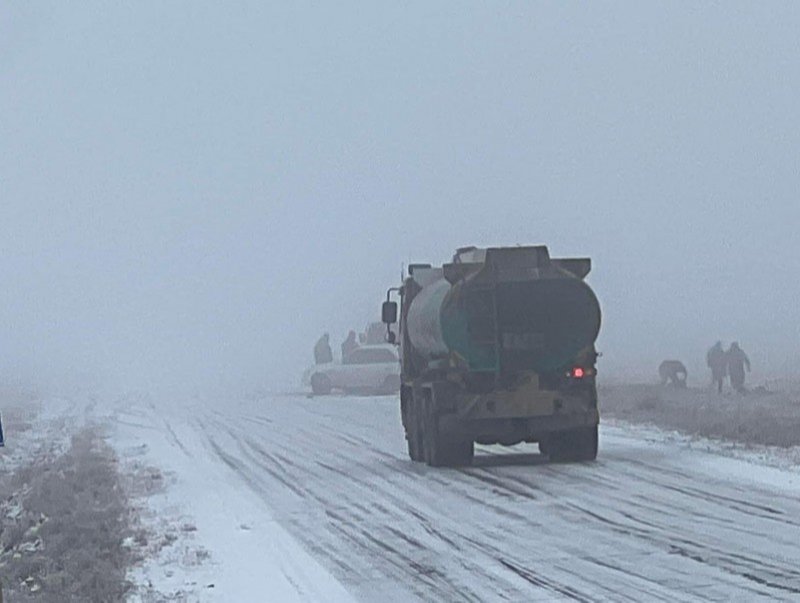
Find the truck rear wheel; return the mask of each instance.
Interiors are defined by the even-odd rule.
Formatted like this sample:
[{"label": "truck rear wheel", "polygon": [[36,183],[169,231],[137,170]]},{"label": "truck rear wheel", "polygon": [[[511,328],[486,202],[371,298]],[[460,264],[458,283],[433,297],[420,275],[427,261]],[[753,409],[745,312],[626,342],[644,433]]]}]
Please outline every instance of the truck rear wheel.
[{"label": "truck rear wheel", "polygon": [[596,460],[598,448],[598,426],[592,427],[580,428],[564,432],[553,434],[545,441],[540,443],[540,449],[548,454],[551,460],[555,462],[575,462]]},{"label": "truck rear wheel", "polygon": [[406,397],[408,406],[407,411],[406,437],[408,446],[408,453],[411,460],[417,462],[425,462],[425,453],[422,428],[421,410],[418,398],[414,396],[412,390],[408,387]]},{"label": "truck rear wheel", "polygon": [[429,466],[435,467],[458,466],[471,464],[474,454],[474,441],[449,436],[441,432],[439,428],[438,414],[431,394],[426,392],[422,405],[423,415],[423,430],[424,454],[425,460]]}]

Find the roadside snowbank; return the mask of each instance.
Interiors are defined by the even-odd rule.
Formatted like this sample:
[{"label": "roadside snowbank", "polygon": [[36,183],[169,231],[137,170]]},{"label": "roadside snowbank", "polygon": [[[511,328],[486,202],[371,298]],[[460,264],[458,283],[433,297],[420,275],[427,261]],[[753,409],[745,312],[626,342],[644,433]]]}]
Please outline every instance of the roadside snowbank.
[{"label": "roadside snowbank", "polygon": [[661,429],[657,427],[612,419],[604,421],[601,427],[601,456],[603,442],[625,442],[631,449],[635,446],[656,448],[677,459],[687,455],[687,463],[691,462],[693,470],[704,471],[712,478],[726,477],[736,480],[748,480],[772,489],[787,490],[800,496],[800,447],[787,448],[725,441]]},{"label": "roadside snowbank", "polygon": [[229,443],[215,443],[213,429],[207,438],[201,430],[178,422],[193,414],[184,410],[177,418],[168,404],[157,406],[144,397],[120,405],[106,418],[112,426],[109,440],[132,471],[147,465],[158,467],[167,477],[165,487],[146,499],[142,517],[155,533],[174,534],[175,541],[159,550],[128,576],[136,587],[130,601],[151,601],[156,593],[174,600],[209,601],[305,601],[346,602],[352,600],[344,588],[325,570],[271,517],[265,504],[225,462],[224,449]]}]

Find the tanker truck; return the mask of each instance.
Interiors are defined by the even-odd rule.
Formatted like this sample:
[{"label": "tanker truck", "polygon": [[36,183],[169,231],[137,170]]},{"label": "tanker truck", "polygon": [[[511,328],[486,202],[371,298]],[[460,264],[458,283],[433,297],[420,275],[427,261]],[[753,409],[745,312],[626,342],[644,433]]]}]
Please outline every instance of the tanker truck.
[{"label": "tanker truck", "polygon": [[[597,456],[599,415],[597,402],[595,342],[600,329],[601,313],[597,298],[584,280],[591,268],[590,258],[552,259],[546,246],[459,248],[451,262],[437,268],[427,264],[411,264],[401,286],[390,288],[382,308],[382,318],[387,327],[387,339],[399,346],[401,362],[401,415],[410,459],[434,466],[470,465],[474,454],[474,443],[512,446],[521,442],[538,443],[541,453],[561,462],[593,460]],[[399,317],[397,302],[392,299],[395,294],[400,298]],[[399,321],[397,335],[390,327]]]}]

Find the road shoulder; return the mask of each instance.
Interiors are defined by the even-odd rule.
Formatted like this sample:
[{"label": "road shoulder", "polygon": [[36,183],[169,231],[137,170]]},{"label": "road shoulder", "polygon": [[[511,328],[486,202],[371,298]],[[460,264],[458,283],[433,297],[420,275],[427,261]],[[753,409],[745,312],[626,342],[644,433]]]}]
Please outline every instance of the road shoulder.
[{"label": "road shoulder", "polygon": [[155,549],[129,576],[137,594],[131,599],[147,601],[150,592],[160,592],[178,601],[189,597],[192,601],[251,600],[346,602],[352,600],[347,591],[270,516],[270,510],[248,484],[246,476],[239,474],[226,463],[224,450],[237,444],[199,422],[185,422],[195,414],[190,411],[170,417],[172,410],[159,411],[148,400],[139,400],[118,407],[106,418],[110,431],[109,440],[130,472],[156,466],[164,476],[164,488],[143,498],[142,521],[154,533],[171,533],[176,537],[172,546]]}]

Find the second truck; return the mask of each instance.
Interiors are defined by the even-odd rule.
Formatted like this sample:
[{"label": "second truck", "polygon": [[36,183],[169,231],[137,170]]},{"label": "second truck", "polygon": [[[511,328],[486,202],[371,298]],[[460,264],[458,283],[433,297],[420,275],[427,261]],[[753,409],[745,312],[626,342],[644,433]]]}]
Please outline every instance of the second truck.
[{"label": "second truck", "polygon": [[[401,287],[390,289],[382,310],[384,324],[399,323],[398,339],[401,361],[401,413],[410,459],[438,467],[471,464],[475,443],[511,445],[523,442],[538,442],[541,452],[558,461],[592,460],[597,456],[599,418],[595,377],[597,354],[594,345],[600,330],[601,312],[596,296],[584,280],[591,267],[590,259],[551,259],[546,246],[459,249],[451,262],[437,268],[426,264],[411,265]],[[400,308],[391,298],[393,291],[400,294]],[[389,340],[394,342],[396,336],[389,330]]]}]

